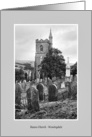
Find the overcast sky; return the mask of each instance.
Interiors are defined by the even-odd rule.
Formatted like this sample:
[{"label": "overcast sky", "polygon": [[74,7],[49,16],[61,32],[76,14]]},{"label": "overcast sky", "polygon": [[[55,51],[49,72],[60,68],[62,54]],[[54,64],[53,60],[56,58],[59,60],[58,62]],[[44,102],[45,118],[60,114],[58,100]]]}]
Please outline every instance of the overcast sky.
[{"label": "overcast sky", "polygon": [[50,31],[50,29],[51,29],[53,37],[53,47],[56,48],[57,48],[62,51],[62,53],[64,56],[65,60],[66,60],[68,56],[70,60],[70,63],[75,63],[77,60],[77,54],[78,38],[77,33],[78,35],[77,29],[77,25],[72,25],[73,24],[69,25],[16,25],[15,28],[15,60],[27,60],[34,61],[35,59],[35,45],[36,47],[35,40],[38,39],[48,39]]}]

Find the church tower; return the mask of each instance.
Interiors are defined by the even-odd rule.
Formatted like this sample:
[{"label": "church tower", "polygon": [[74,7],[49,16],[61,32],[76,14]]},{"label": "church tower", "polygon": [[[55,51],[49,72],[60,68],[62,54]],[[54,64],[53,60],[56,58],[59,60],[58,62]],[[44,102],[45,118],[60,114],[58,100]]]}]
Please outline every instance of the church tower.
[{"label": "church tower", "polygon": [[44,39],[46,40],[40,39],[41,40],[37,39],[36,40],[36,47],[35,60],[35,72],[36,78],[40,78],[40,66],[41,62],[44,58],[48,52],[49,50],[52,46],[52,39],[53,39],[51,30],[50,29],[49,39]]}]

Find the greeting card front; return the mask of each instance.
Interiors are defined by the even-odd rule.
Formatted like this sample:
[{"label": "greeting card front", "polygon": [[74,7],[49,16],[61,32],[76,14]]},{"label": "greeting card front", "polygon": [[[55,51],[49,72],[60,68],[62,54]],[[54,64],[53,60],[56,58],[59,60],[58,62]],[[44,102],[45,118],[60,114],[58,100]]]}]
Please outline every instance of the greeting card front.
[{"label": "greeting card front", "polygon": [[22,11],[15,11],[2,11],[1,14],[1,135],[4,136],[91,136],[91,11]]}]

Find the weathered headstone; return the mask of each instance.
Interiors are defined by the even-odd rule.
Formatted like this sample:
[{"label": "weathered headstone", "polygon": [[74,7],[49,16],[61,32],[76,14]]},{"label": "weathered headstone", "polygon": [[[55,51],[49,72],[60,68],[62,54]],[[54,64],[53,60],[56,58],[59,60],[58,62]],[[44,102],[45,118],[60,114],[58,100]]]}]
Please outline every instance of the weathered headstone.
[{"label": "weathered headstone", "polygon": [[22,92],[21,95],[21,100],[22,106],[26,107],[27,105],[27,96],[26,92]]},{"label": "weathered headstone", "polygon": [[49,86],[48,91],[48,100],[51,101],[57,101],[57,92],[58,94],[57,86],[54,84],[53,84]]},{"label": "weathered headstone", "polygon": [[44,80],[44,85],[48,86],[47,85],[47,77],[45,77]]},{"label": "weathered headstone", "polygon": [[39,83],[39,80],[41,79],[37,78],[36,81],[36,83]]},{"label": "weathered headstone", "polygon": [[15,85],[15,104],[20,106],[21,104],[21,93],[22,91],[20,86],[17,82]]},{"label": "weathered headstone", "polygon": [[71,94],[71,83],[70,82],[66,82],[65,84],[67,92],[68,92],[68,96],[72,95]]},{"label": "weathered headstone", "polygon": [[48,101],[48,87],[44,85],[44,101]]},{"label": "weathered headstone", "polygon": [[27,104],[28,108],[27,106],[28,110],[31,110],[32,108],[31,95],[31,88],[30,88],[26,91],[27,93],[27,102],[28,106]]},{"label": "weathered headstone", "polygon": [[21,87],[24,93],[26,90],[26,80],[25,80],[21,83]]},{"label": "weathered headstone", "polygon": [[37,86],[37,87],[39,94],[39,99],[40,101],[44,100],[44,85],[41,83],[40,82]]},{"label": "weathered headstone", "polygon": [[40,107],[39,109],[39,94],[35,84],[33,84],[31,88],[31,97],[32,109],[35,111],[39,111]]},{"label": "weathered headstone", "polygon": [[73,80],[73,75],[71,75],[70,78],[70,82],[74,81]]},{"label": "weathered headstone", "polygon": [[65,82],[62,82],[61,84],[61,88],[65,88]]}]

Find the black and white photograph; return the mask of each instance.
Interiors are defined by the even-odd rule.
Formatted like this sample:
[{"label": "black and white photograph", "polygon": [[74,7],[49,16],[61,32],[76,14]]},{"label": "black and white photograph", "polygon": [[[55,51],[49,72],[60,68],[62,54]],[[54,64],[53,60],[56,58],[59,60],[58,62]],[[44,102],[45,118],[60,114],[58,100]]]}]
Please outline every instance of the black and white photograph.
[{"label": "black and white photograph", "polygon": [[24,120],[38,120],[43,119],[47,120],[51,119],[55,120],[78,120],[78,24],[14,24],[14,70],[14,77],[15,75],[14,82],[14,119],[17,120],[21,119]]}]

